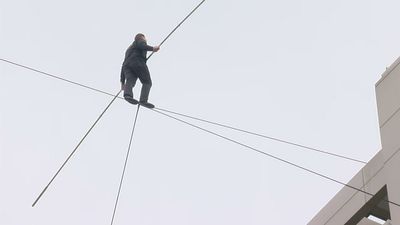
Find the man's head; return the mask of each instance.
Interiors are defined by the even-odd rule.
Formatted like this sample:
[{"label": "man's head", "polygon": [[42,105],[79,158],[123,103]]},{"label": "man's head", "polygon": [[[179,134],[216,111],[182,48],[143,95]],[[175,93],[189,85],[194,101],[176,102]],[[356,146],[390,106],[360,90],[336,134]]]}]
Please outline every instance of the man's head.
[{"label": "man's head", "polygon": [[146,41],[145,35],[141,33],[138,33],[135,37],[135,41]]}]

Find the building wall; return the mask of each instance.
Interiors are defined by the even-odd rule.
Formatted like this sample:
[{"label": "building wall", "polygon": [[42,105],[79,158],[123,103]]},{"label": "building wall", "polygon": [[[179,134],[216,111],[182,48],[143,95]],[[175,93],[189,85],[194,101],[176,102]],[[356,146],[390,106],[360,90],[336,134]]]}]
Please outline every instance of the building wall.
[{"label": "building wall", "polygon": [[[348,184],[372,194],[376,194],[380,190],[386,185],[389,201],[400,203],[400,58],[385,71],[380,80],[376,83],[376,92],[382,148],[352,179]],[[344,186],[327,204],[308,224],[311,225],[338,225],[345,224],[365,206],[372,196],[363,193]],[[391,218],[391,224],[396,225],[400,225],[400,207],[389,203],[389,207]],[[363,218],[361,221],[357,221],[354,225],[372,224],[379,224]]]}]

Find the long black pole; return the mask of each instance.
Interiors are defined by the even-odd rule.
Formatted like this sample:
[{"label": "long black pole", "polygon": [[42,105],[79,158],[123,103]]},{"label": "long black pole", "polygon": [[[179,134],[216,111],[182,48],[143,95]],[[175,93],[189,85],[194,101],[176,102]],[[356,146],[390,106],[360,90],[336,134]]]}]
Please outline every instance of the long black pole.
[{"label": "long black pole", "polygon": [[[162,42],[158,45],[161,46],[162,46],[167,39],[184,23],[200,6],[206,1],[204,0],[203,0],[186,16],[168,35],[162,40]],[[153,52],[146,58],[148,59],[155,53]]]},{"label": "long black pole", "polygon": [[58,175],[63,168],[74,154],[77,150],[81,144],[85,139],[98,122],[109,108],[121,92],[123,90],[120,90],[113,98],[112,100],[106,107],[100,115],[86,133],[76,146],[69,156],[67,158],[62,165],[55,174],[50,181],[42,191],[36,199],[32,205],[33,208],[39,200],[46,191],[47,189]]},{"label": "long black pole", "polygon": [[[32,205],[32,207],[34,207],[48,188],[66,164],[76,151],[80,145],[91,131],[104,114],[112,104],[121,92],[123,90],[120,90],[114,97],[94,123],[81,140],[62,165],[46,186],[39,195],[36,199]],[[166,36],[159,45],[160,46],[181,26],[206,0],[202,0],[182,21]],[[153,52],[146,58],[148,59],[155,53]]]}]

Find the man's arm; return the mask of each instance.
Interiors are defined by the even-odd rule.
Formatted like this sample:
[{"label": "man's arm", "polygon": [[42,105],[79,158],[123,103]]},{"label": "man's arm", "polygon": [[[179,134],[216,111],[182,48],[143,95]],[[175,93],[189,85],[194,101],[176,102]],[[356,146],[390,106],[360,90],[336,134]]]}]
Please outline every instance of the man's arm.
[{"label": "man's arm", "polygon": [[145,41],[140,41],[138,42],[136,47],[141,50],[152,51],[156,52],[161,48],[158,46],[153,46],[155,47],[147,45]]}]

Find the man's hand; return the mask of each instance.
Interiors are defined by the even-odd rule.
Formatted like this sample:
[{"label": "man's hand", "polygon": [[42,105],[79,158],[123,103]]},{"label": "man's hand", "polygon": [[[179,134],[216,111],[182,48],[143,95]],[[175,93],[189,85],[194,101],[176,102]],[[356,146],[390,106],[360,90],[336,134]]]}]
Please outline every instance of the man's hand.
[{"label": "man's hand", "polygon": [[124,90],[125,88],[125,84],[121,83],[121,90]]},{"label": "man's hand", "polygon": [[158,52],[160,48],[160,46],[154,46],[153,48],[153,52]]}]

